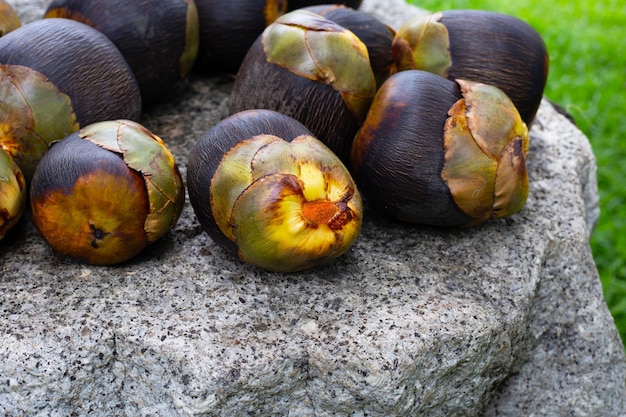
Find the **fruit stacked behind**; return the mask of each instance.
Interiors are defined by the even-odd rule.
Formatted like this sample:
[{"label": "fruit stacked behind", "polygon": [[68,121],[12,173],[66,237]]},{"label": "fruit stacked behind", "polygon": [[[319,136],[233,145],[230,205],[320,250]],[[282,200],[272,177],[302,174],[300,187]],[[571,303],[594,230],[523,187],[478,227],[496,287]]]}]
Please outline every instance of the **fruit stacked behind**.
[{"label": "fruit stacked behind", "polygon": [[[176,223],[183,203],[184,191],[178,170],[164,142],[138,125],[142,108],[167,97],[170,88],[192,70],[237,74],[230,103],[231,118],[239,124],[226,134],[219,125],[201,137],[190,157],[188,171],[190,199],[196,214],[210,236],[242,259],[268,269],[289,271],[307,268],[343,254],[355,240],[360,228],[361,210],[357,187],[377,209],[405,221],[442,226],[474,226],[492,218],[509,216],[522,209],[529,189],[526,168],[528,132],[546,85],[548,56],[541,38],[528,24],[510,16],[477,11],[441,12],[409,20],[397,31],[357,9],[312,2],[250,1],[235,10],[230,5],[206,0],[168,1],[149,8],[146,0],[122,7],[109,0],[53,0],[43,19],[24,26],[0,38],[0,65],[2,77],[4,109],[1,147],[14,149],[12,155],[27,155],[26,181],[39,182],[30,190],[35,224],[55,252],[86,263],[118,263],[133,256]],[[142,209],[133,215],[139,237],[118,226],[130,221],[121,214],[130,210],[116,206],[94,208],[76,197],[72,199],[75,211],[87,213],[75,231],[83,240],[64,234],[60,227],[49,227],[56,214],[38,215],[43,200],[47,209],[59,203],[58,191],[77,197],[74,188],[104,169],[116,181],[114,165],[94,155],[110,151],[126,166],[138,188],[130,193]],[[278,139],[293,145],[275,147],[281,151],[265,151],[273,140],[255,138],[291,128],[271,126],[276,115],[266,112],[259,129],[245,130],[247,110],[264,109],[288,116],[288,124],[302,124],[303,134]],[[52,184],[47,178],[68,160],[74,160],[77,147],[51,145],[71,137],[95,149],[82,152],[85,160],[61,176],[68,182]],[[247,189],[263,177],[263,202],[252,199]],[[82,242],[82,249],[73,251],[52,242],[50,228],[60,241]],[[147,155],[134,146],[135,140],[160,149]],[[226,186],[213,187],[217,174],[226,173]],[[252,173],[248,179],[228,176],[243,169]],[[168,162],[151,171],[155,156]],[[312,139],[316,143],[308,155],[300,153]],[[118,198],[104,193],[100,206]],[[248,225],[244,236],[242,219],[256,218]],[[47,103],[42,111],[31,111],[39,102]],[[282,249],[281,242],[293,240],[293,247]],[[295,163],[288,166],[280,162],[288,157]],[[164,174],[165,190],[157,178]],[[234,155],[244,159],[223,162]],[[274,183],[264,177],[278,174]],[[329,233],[307,233],[321,228]],[[275,240],[259,239],[274,234]]]}]

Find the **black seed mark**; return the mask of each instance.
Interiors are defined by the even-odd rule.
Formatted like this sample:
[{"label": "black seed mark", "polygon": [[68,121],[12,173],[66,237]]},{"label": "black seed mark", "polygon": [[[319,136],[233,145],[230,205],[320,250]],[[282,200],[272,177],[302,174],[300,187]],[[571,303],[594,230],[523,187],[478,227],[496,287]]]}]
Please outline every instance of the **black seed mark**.
[{"label": "black seed mark", "polygon": [[106,237],[109,233],[104,232],[102,229],[96,228],[96,226],[90,223],[89,226],[92,231],[93,238],[94,238],[92,242],[91,241],[91,246],[95,249],[99,248],[97,241],[102,240]]}]

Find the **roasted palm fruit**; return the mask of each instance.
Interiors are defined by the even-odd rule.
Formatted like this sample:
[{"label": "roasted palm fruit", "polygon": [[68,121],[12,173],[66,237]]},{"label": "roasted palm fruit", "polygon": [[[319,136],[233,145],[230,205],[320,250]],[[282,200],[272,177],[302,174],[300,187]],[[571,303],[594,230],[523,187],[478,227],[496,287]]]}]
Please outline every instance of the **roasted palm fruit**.
[{"label": "roasted palm fruit", "polygon": [[135,122],[124,120],[98,122],[85,127],[52,146],[42,159],[32,179],[30,197],[34,223],[43,238],[57,254],[81,262],[91,264],[116,264],[130,259],[138,254],[149,244],[157,240],[175,225],[181,213],[184,201],[184,185],[173,156],[160,138]]}]

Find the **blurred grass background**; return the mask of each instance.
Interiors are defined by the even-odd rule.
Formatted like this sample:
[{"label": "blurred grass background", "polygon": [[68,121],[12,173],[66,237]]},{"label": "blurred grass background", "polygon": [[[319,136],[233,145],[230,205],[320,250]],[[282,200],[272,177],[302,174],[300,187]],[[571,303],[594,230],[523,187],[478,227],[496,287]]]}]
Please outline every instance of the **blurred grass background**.
[{"label": "blurred grass background", "polygon": [[565,108],[575,119],[578,126],[589,138],[597,160],[601,211],[600,220],[591,238],[591,246],[602,283],[606,300],[622,338],[626,343],[626,116],[626,8],[621,0],[520,0],[513,2],[498,0],[407,0],[413,5],[431,11],[454,9],[479,9],[500,12],[519,17],[534,27],[545,40],[550,56],[550,69],[545,95]]}]

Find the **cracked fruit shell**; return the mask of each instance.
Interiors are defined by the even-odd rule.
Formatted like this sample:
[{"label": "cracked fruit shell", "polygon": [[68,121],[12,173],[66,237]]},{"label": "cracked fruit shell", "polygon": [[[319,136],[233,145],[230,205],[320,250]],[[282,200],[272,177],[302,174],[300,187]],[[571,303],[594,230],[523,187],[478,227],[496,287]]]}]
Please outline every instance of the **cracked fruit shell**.
[{"label": "cracked fruit shell", "polygon": [[353,8],[337,4],[327,4],[323,5],[311,6],[303,9],[320,15],[330,20],[351,31],[364,43],[367,48],[370,62],[378,86],[391,75],[393,65],[392,48],[395,32],[392,28],[370,14]]},{"label": "cracked fruit shell", "polygon": [[50,82],[44,75],[39,72],[20,65],[0,65],[0,100],[2,107],[0,114],[0,148],[9,153],[20,168],[26,179],[29,182],[37,165],[52,143],[78,130],[78,123],[71,104],[71,99]]},{"label": "cracked fruit shell", "polygon": [[234,84],[230,99],[230,114],[250,109],[270,109],[289,115],[303,124],[346,163],[348,159],[352,140],[363,121],[376,90],[376,80],[370,65],[367,47],[354,33],[322,16],[305,10],[296,10],[282,16],[267,28],[248,51]]},{"label": "cracked fruit shell", "polygon": [[268,110],[249,110],[230,116],[208,131],[197,143],[188,163],[188,184],[191,203],[200,222],[215,241],[244,261],[270,271],[293,272],[310,268],[327,262],[345,253],[356,240],[360,232],[362,217],[362,204],[360,195],[347,169],[333,152],[311,135],[304,126],[290,117]]},{"label": "cracked fruit shell", "polygon": [[0,239],[1,241],[20,219],[27,205],[27,195],[25,179],[19,168],[8,153],[0,149]]},{"label": "cracked fruit shell", "polygon": [[494,218],[508,217],[522,209],[528,196],[528,177],[526,166],[528,147],[528,129],[510,99],[498,88],[490,85],[461,80],[454,82],[425,71],[409,70],[395,74],[388,79],[377,93],[365,123],[355,138],[351,158],[353,173],[364,196],[382,211],[404,221],[437,226],[473,226]]},{"label": "cracked fruit shell", "polygon": [[541,102],[548,75],[549,58],[546,46],[542,38],[534,28],[524,21],[514,16],[481,10],[450,10],[408,19],[398,30],[394,42],[393,51],[396,70],[416,69],[429,71],[452,80],[463,79],[494,85],[504,91],[516,105],[524,122],[530,126]]},{"label": "cracked fruit shell", "polygon": [[117,48],[103,34],[84,24],[67,19],[56,18],[38,20],[25,25],[0,38],[0,102],[4,103],[0,117],[0,146],[11,154],[29,182],[37,164],[51,143],[62,139],[82,126],[104,120],[121,119],[138,119],[141,114],[141,97],[134,75]]},{"label": "cracked fruit shell", "polygon": [[136,122],[125,120],[97,122],[85,127],[52,146],[37,168],[31,182],[30,201],[34,223],[43,238],[57,254],[81,262],[91,264],[116,264],[132,258],[174,226],[180,216],[184,201],[184,185],[173,156],[161,139]]}]

